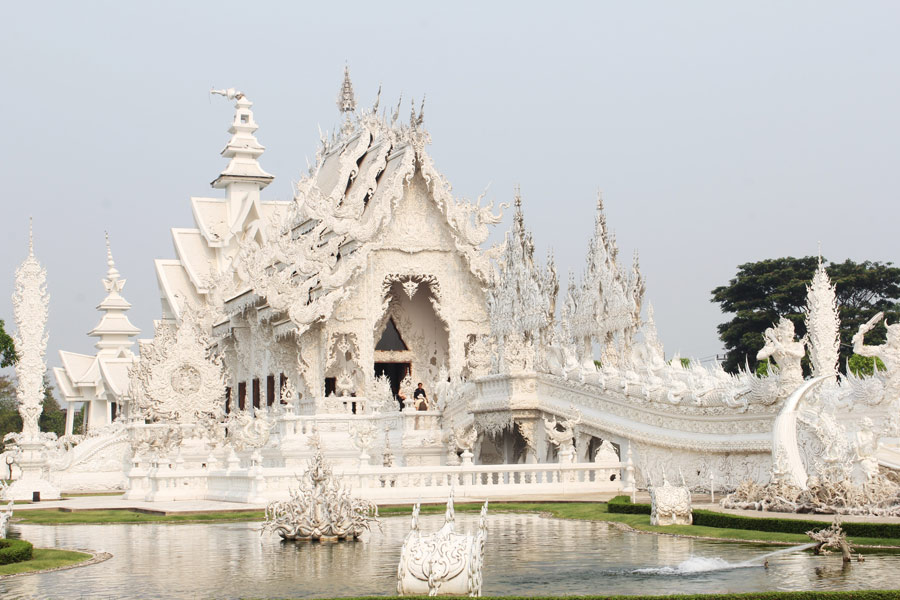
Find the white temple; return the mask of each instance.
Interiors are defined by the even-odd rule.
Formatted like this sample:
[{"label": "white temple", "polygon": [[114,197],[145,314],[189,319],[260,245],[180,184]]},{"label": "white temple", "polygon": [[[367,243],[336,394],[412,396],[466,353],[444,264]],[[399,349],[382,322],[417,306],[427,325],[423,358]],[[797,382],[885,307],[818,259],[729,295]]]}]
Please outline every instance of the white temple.
[{"label": "white temple", "polygon": [[[138,356],[130,348],[138,332],[127,319],[123,283],[109,253],[101,322],[89,334],[98,338],[96,356],[61,352],[63,366],[54,372],[70,409],[66,435],[49,457],[49,476],[62,490],[125,489],[129,498],[264,501],[287,498],[289,485],[312,455],[312,438],[360,494],[374,500],[445,498],[452,483],[460,494],[490,498],[627,490],[680,473],[689,488],[734,490],[743,482],[762,482],[795,471],[815,473],[818,448],[842,439],[839,461],[863,479],[895,459],[897,390],[896,338],[882,349],[859,348],[884,357],[890,371],[864,381],[836,376],[836,307],[823,269],[810,290],[810,351],[818,380],[804,383],[798,362],[808,348],[783,327],[769,330],[767,351],[778,366],[768,378],[664,360],[636,255],[631,265],[622,265],[598,197],[594,236],[587,245],[587,267],[580,283],[570,276],[561,297],[553,257],[539,265],[518,190],[513,199],[513,225],[502,246],[484,248],[491,227],[501,221],[504,207],[457,199],[430,156],[422,106],[401,121],[400,110],[358,109],[347,71],[337,103],[344,122],[332,136],[322,139],[315,163],[289,202],[264,201],[260,194],[274,179],[258,162],[265,149],[254,136],[258,128],[247,96],[232,89],[213,92],[236,102],[230,140],[221,153],[229,162],[211,185],[225,195],[191,199],[195,226],[172,229],[176,258],[156,260],[162,312],[152,340],[141,340]],[[85,403],[85,437],[71,436],[73,407]],[[427,398],[415,397],[420,382]]]}]

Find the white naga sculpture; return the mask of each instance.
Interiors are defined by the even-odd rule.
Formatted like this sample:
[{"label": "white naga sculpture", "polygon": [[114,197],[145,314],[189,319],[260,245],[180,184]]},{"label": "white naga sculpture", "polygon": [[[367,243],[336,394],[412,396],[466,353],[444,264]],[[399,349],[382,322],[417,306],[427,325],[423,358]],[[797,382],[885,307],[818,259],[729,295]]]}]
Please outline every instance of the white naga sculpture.
[{"label": "white naga sculpture", "polygon": [[372,502],[352,497],[350,493],[333,474],[330,465],[325,460],[320,449],[316,444],[316,452],[303,476],[299,480],[299,488],[290,491],[291,499],[287,501],[277,501],[269,503],[265,511],[265,519],[261,532],[276,532],[285,540],[335,540],[356,539],[374,523],[380,525],[377,515],[377,506]]},{"label": "white naga sculpture", "polygon": [[486,520],[488,505],[486,500],[481,510],[478,530],[474,535],[454,532],[454,515],[453,494],[452,490],[447,505],[444,527],[434,533],[424,536],[419,530],[418,519],[420,507],[419,502],[414,506],[410,531],[403,543],[398,569],[398,594],[403,595],[448,595],[477,597],[481,595],[484,548],[487,533]]},{"label": "white naga sculpture", "polygon": [[665,478],[662,486],[649,488],[651,500],[651,525],[688,525],[692,524],[691,490],[685,485],[679,486],[673,486]]}]

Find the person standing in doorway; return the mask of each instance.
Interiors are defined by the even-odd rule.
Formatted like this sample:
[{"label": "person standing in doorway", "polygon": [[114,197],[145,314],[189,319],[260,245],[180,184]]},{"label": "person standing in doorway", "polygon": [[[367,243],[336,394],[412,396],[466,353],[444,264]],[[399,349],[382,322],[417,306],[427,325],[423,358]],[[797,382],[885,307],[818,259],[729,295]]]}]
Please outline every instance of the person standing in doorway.
[{"label": "person standing in doorway", "polygon": [[414,401],[416,405],[417,410],[423,411],[428,410],[427,395],[423,387],[423,383],[419,382],[417,387],[414,393]]}]

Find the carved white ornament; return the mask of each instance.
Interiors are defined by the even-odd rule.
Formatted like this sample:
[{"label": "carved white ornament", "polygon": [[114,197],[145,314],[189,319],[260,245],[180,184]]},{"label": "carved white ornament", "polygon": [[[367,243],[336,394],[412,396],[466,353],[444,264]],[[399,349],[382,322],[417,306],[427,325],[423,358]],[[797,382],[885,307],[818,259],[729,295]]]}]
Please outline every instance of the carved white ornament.
[{"label": "carved white ornament", "polygon": [[267,504],[262,532],[276,532],[285,540],[333,540],[356,539],[373,524],[380,524],[377,517],[377,506],[372,502],[353,497],[332,472],[331,466],[324,458],[318,446],[314,456],[310,461],[307,469],[299,480],[298,488],[290,490],[291,500],[271,502]]},{"label": "carved white ornament", "polygon": [[152,342],[141,344],[139,363],[130,369],[131,387],[135,405],[149,422],[194,423],[209,417],[217,417],[223,413],[225,390],[222,357],[209,354],[209,338],[201,328],[193,311],[185,310],[180,324],[159,323]]},{"label": "carved white ornament", "polygon": [[15,279],[15,290],[12,297],[14,314],[17,330],[13,338],[18,360],[15,365],[17,388],[18,409],[23,421],[22,435],[17,438],[18,442],[36,441],[41,437],[38,421],[41,413],[44,388],[43,380],[46,369],[44,360],[48,337],[45,328],[48,316],[49,296],[46,290],[46,270],[34,256],[33,237],[29,228],[29,249],[27,257],[16,270]]},{"label": "carved white ornament", "polygon": [[419,531],[418,520],[420,502],[413,507],[411,529],[402,546],[397,577],[398,583],[397,587],[399,595],[448,595],[477,597],[481,595],[484,548],[487,533],[486,518],[488,502],[483,503],[478,529],[474,535],[456,533],[454,529],[454,515],[453,496],[452,491],[446,509],[444,526],[435,533],[424,535]]},{"label": "carved white ornament", "polygon": [[665,526],[670,525],[692,525],[692,516],[691,493],[687,486],[673,486],[666,480],[662,486],[648,488],[651,499],[651,525]]}]

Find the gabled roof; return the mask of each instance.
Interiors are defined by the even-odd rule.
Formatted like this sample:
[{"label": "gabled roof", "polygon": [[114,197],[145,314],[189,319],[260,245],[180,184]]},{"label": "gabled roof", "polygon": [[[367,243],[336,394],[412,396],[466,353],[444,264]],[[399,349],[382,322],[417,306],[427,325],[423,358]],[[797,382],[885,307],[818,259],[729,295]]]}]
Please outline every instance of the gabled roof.
[{"label": "gabled roof", "polygon": [[[298,210],[285,227],[282,240],[274,240],[277,249],[264,244],[243,256],[245,275],[256,296],[265,299],[274,311],[286,313],[295,326],[296,333],[303,333],[312,323],[329,318],[339,300],[348,293],[354,277],[366,267],[368,254],[383,244],[382,234],[414,178],[421,177],[434,208],[446,223],[447,237],[478,280],[487,285],[491,268],[488,257],[480,247],[490,233],[487,226],[499,222],[503,215],[493,214],[493,205],[482,206],[454,199],[448,182],[437,170],[424,148],[431,139],[418,118],[406,126],[383,119],[373,113],[366,113],[345,124],[340,135],[322,149],[315,170],[298,183],[296,197]],[[272,270],[272,265],[287,264],[289,268]],[[235,307],[228,306],[226,310],[233,312]]]}]

